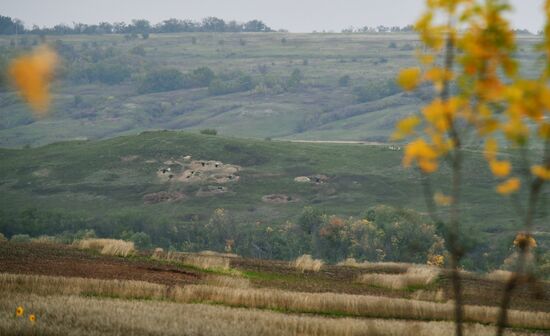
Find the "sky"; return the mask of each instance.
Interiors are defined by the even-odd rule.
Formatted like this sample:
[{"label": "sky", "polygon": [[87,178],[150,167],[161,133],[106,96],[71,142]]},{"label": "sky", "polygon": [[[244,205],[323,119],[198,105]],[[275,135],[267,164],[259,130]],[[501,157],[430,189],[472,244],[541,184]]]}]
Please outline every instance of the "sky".
[{"label": "sky", "polygon": [[[275,29],[286,29],[292,32],[331,31],[338,32],[350,26],[358,27],[383,25],[388,26],[404,26],[412,23],[418,18],[424,7],[424,0],[209,0],[29,0],[0,0],[0,15],[9,16],[21,19],[29,27],[35,24],[41,26],[51,26],[61,23],[70,24],[77,22],[91,24],[103,21],[112,22],[131,22],[132,19],[143,18],[155,23],[170,18],[200,20],[205,17],[214,16],[227,20],[236,20],[240,22],[258,19]],[[515,9],[511,19],[516,28],[528,29],[533,32],[541,31],[543,24],[542,0],[510,0]]]}]

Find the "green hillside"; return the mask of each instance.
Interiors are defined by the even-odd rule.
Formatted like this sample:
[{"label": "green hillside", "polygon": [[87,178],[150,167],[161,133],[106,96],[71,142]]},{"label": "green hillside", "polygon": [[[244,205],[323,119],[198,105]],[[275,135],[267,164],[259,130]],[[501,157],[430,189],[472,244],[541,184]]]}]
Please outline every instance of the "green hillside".
[{"label": "green hillside", "polygon": [[[233,239],[250,242],[269,241],[272,257],[287,258],[298,255],[300,251],[285,250],[290,238],[286,236],[269,236],[274,230],[276,235],[291,223],[298,223],[305,207],[310,206],[328,215],[336,215],[342,218],[366,216],[367,210],[380,205],[414,209],[422,213],[425,209],[418,172],[401,168],[402,152],[383,145],[317,144],[241,139],[182,132],[157,131],[99,141],[81,141],[63,142],[36,148],[0,150],[0,231],[6,235],[23,234],[31,235],[73,233],[86,228],[95,230],[98,235],[123,237],[135,232],[145,232],[153,238],[154,245],[181,249],[220,248],[215,239],[203,237],[213,230],[212,218],[216,209],[223,208],[239,236]],[[480,244],[474,250],[478,259],[482,253],[503,247],[494,261],[508,253],[510,235],[520,226],[512,219],[517,217],[506,199],[495,194],[493,181],[480,153],[472,149],[467,152],[468,164],[465,171],[464,224],[469,235],[477,236]],[[206,170],[186,181],[185,171],[192,165],[209,160],[224,167],[239,166],[239,172],[223,172],[223,180],[213,180]],[[441,173],[434,177],[437,185],[442,185],[449,168],[443,166]],[[254,253],[236,244],[237,252],[250,255]],[[311,177],[310,182],[296,182],[295,177]],[[477,265],[484,268],[484,262],[478,260]],[[269,195],[280,195],[265,199]]]},{"label": "green hillside", "polygon": [[[414,94],[403,94],[393,81],[400,68],[416,65],[415,53],[418,43],[415,34],[304,34],[270,33],[181,33],[177,34],[153,34],[147,39],[127,39],[122,35],[70,36],[49,36],[45,39],[58,51],[63,62],[52,90],[54,96],[50,117],[35,120],[28,108],[14,92],[0,80],[0,147],[20,147],[24,145],[40,145],[65,140],[106,138],[153,129],[188,130],[192,129],[215,128],[223,135],[262,139],[267,138],[329,140],[354,140],[385,141],[399,118],[416,111],[431,95],[429,87]],[[0,37],[0,68],[4,67],[11,58],[31,48],[41,38],[28,35],[19,41],[11,37]],[[539,67],[534,47],[541,38],[534,36],[520,36],[517,56],[528,75]],[[194,72],[207,67],[213,73]],[[176,70],[181,71],[181,76],[168,76]]]}]

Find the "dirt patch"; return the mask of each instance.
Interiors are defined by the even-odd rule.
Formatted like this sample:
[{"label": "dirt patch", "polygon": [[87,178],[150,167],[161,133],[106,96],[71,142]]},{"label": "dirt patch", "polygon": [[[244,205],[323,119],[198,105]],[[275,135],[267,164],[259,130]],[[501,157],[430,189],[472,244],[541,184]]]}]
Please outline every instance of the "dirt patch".
[{"label": "dirt patch", "polygon": [[169,181],[190,184],[203,184],[207,183],[216,184],[225,184],[239,181],[241,177],[237,174],[242,168],[236,165],[225,164],[219,161],[210,161],[202,160],[190,161],[190,157],[185,157],[185,159],[180,161],[172,159],[164,162],[165,166],[157,169],[157,177],[163,182]]},{"label": "dirt patch", "polygon": [[201,197],[205,197],[221,195],[226,193],[229,191],[227,187],[219,186],[206,186],[208,187],[203,187],[198,190],[196,194],[196,196]]},{"label": "dirt patch", "polygon": [[46,168],[42,168],[44,169],[40,169],[32,173],[33,176],[40,177],[48,177],[50,173],[50,170]]},{"label": "dirt patch", "polygon": [[137,155],[130,155],[126,156],[120,157],[121,161],[126,162],[130,162],[135,160],[139,158],[139,156]]},{"label": "dirt patch", "polygon": [[241,178],[236,174],[242,169],[239,166],[226,164],[218,161],[194,161],[184,166],[184,171],[175,177],[177,181],[187,183],[207,183],[224,184],[232,182],[237,182]]},{"label": "dirt patch", "polygon": [[201,277],[200,273],[170,265],[165,265],[152,261],[112,257],[94,254],[88,251],[79,250],[68,246],[48,244],[25,244],[3,243],[0,247],[0,272],[9,273],[27,274],[104,279],[135,280],[144,281],[168,285],[174,285],[192,283],[198,283]]},{"label": "dirt patch", "polygon": [[179,192],[166,192],[162,191],[164,192],[152,193],[144,195],[143,199],[145,204],[155,204],[165,202],[174,202],[178,201],[183,200],[186,198],[184,194]]},{"label": "dirt patch", "polygon": [[283,204],[292,202],[296,202],[299,200],[295,198],[284,194],[272,194],[270,195],[266,195],[262,197],[262,201],[266,203],[279,204]]}]

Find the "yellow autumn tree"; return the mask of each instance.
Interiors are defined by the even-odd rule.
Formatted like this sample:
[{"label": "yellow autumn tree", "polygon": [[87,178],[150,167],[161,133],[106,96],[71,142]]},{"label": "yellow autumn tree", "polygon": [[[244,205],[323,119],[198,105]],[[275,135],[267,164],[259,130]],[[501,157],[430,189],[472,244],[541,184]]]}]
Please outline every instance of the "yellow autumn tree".
[{"label": "yellow autumn tree", "polygon": [[[465,251],[459,240],[461,219],[460,203],[462,192],[465,137],[472,132],[479,143],[485,143],[484,154],[489,169],[498,181],[495,190],[502,197],[516,197],[515,201],[526,205],[522,218],[523,226],[517,240],[531,242],[534,218],[543,185],[550,179],[550,89],[547,84],[550,74],[550,23],[546,25],[543,48],[546,58],[547,68],[535,79],[524,79],[519,74],[519,66],[513,56],[517,42],[505,14],[511,9],[506,0],[427,0],[425,12],[415,25],[424,46],[423,51],[418,53],[419,67],[404,69],[396,80],[407,91],[414,90],[418,85],[429,84],[435,89],[434,99],[417,113],[397,123],[394,140],[409,139],[404,152],[403,163],[405,167],[417,167],[423,176],[423,183],[428,208],[433,218],[447,229],[447,247],[451,255],[450,263],[455,301],[456,335],[463,335],[462,323],[463,319],[461,283],[459,265]],[[518,242],[519,260],[502,299],[497,334],[501,335],[505,329],[511,293],[521,279],[526,276],[526,256],[535,245]],[[451,196],[433,192],[429,176],[436,172],[443,160],[450,163],[451,171],[450,176]],[[528,165],[530,169],[519,169],[502,155],[498,145],[504,141],[521,153],[521,165]],[[449,216],[442,218],[437,210],[442,206],[450,206]],[[527,155],[535,143],[543,144],[543,150],[534,150],[536,155]],[[545,15],[550,18],[550,0],[545,3]],[[527,189],[527,199],[521,199],[519,190]],[[537,162],[529,163],[529,157],[535,157]]]}]

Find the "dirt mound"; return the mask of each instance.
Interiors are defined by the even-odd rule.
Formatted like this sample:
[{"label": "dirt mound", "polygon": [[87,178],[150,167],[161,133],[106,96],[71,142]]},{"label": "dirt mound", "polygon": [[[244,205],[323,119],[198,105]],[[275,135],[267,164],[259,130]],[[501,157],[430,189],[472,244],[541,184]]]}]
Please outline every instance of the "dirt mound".
[{"label": "dirt mound", "polygon": [[292,197],[287,195],[281,194],[273,194],[269,195],[266,195],[262,197],[262,201],[268,203],[277,204],[281,204],[298,201],[298,199]]},{"label": "dirt mound", "polygon": [[219,186],[209,186],[201,188],[198,192],[197,190],[196,196],[201,197],[215,196],[224,194],[228,192],[228,188],[227,187]]},{"label": "dirt mound", "polygon": [[144,203],[147,204],[155,204],[165,202],[173,202],[185,199],[185,195],[183,193],[177,192],[166,192],[162,191],[164,192],[153,193],[147,194],[143,196]]},{"label": "dirt mound", "polygon": [[184,171],[176,176],[176,181],[187,183],[207,183],[224,184],[232,182],[237,182],[240,178],[237,174],[241,169],[241,167],[234,165],[224,164],[218,161],[192,161],[190,164],[186,165]]}]

